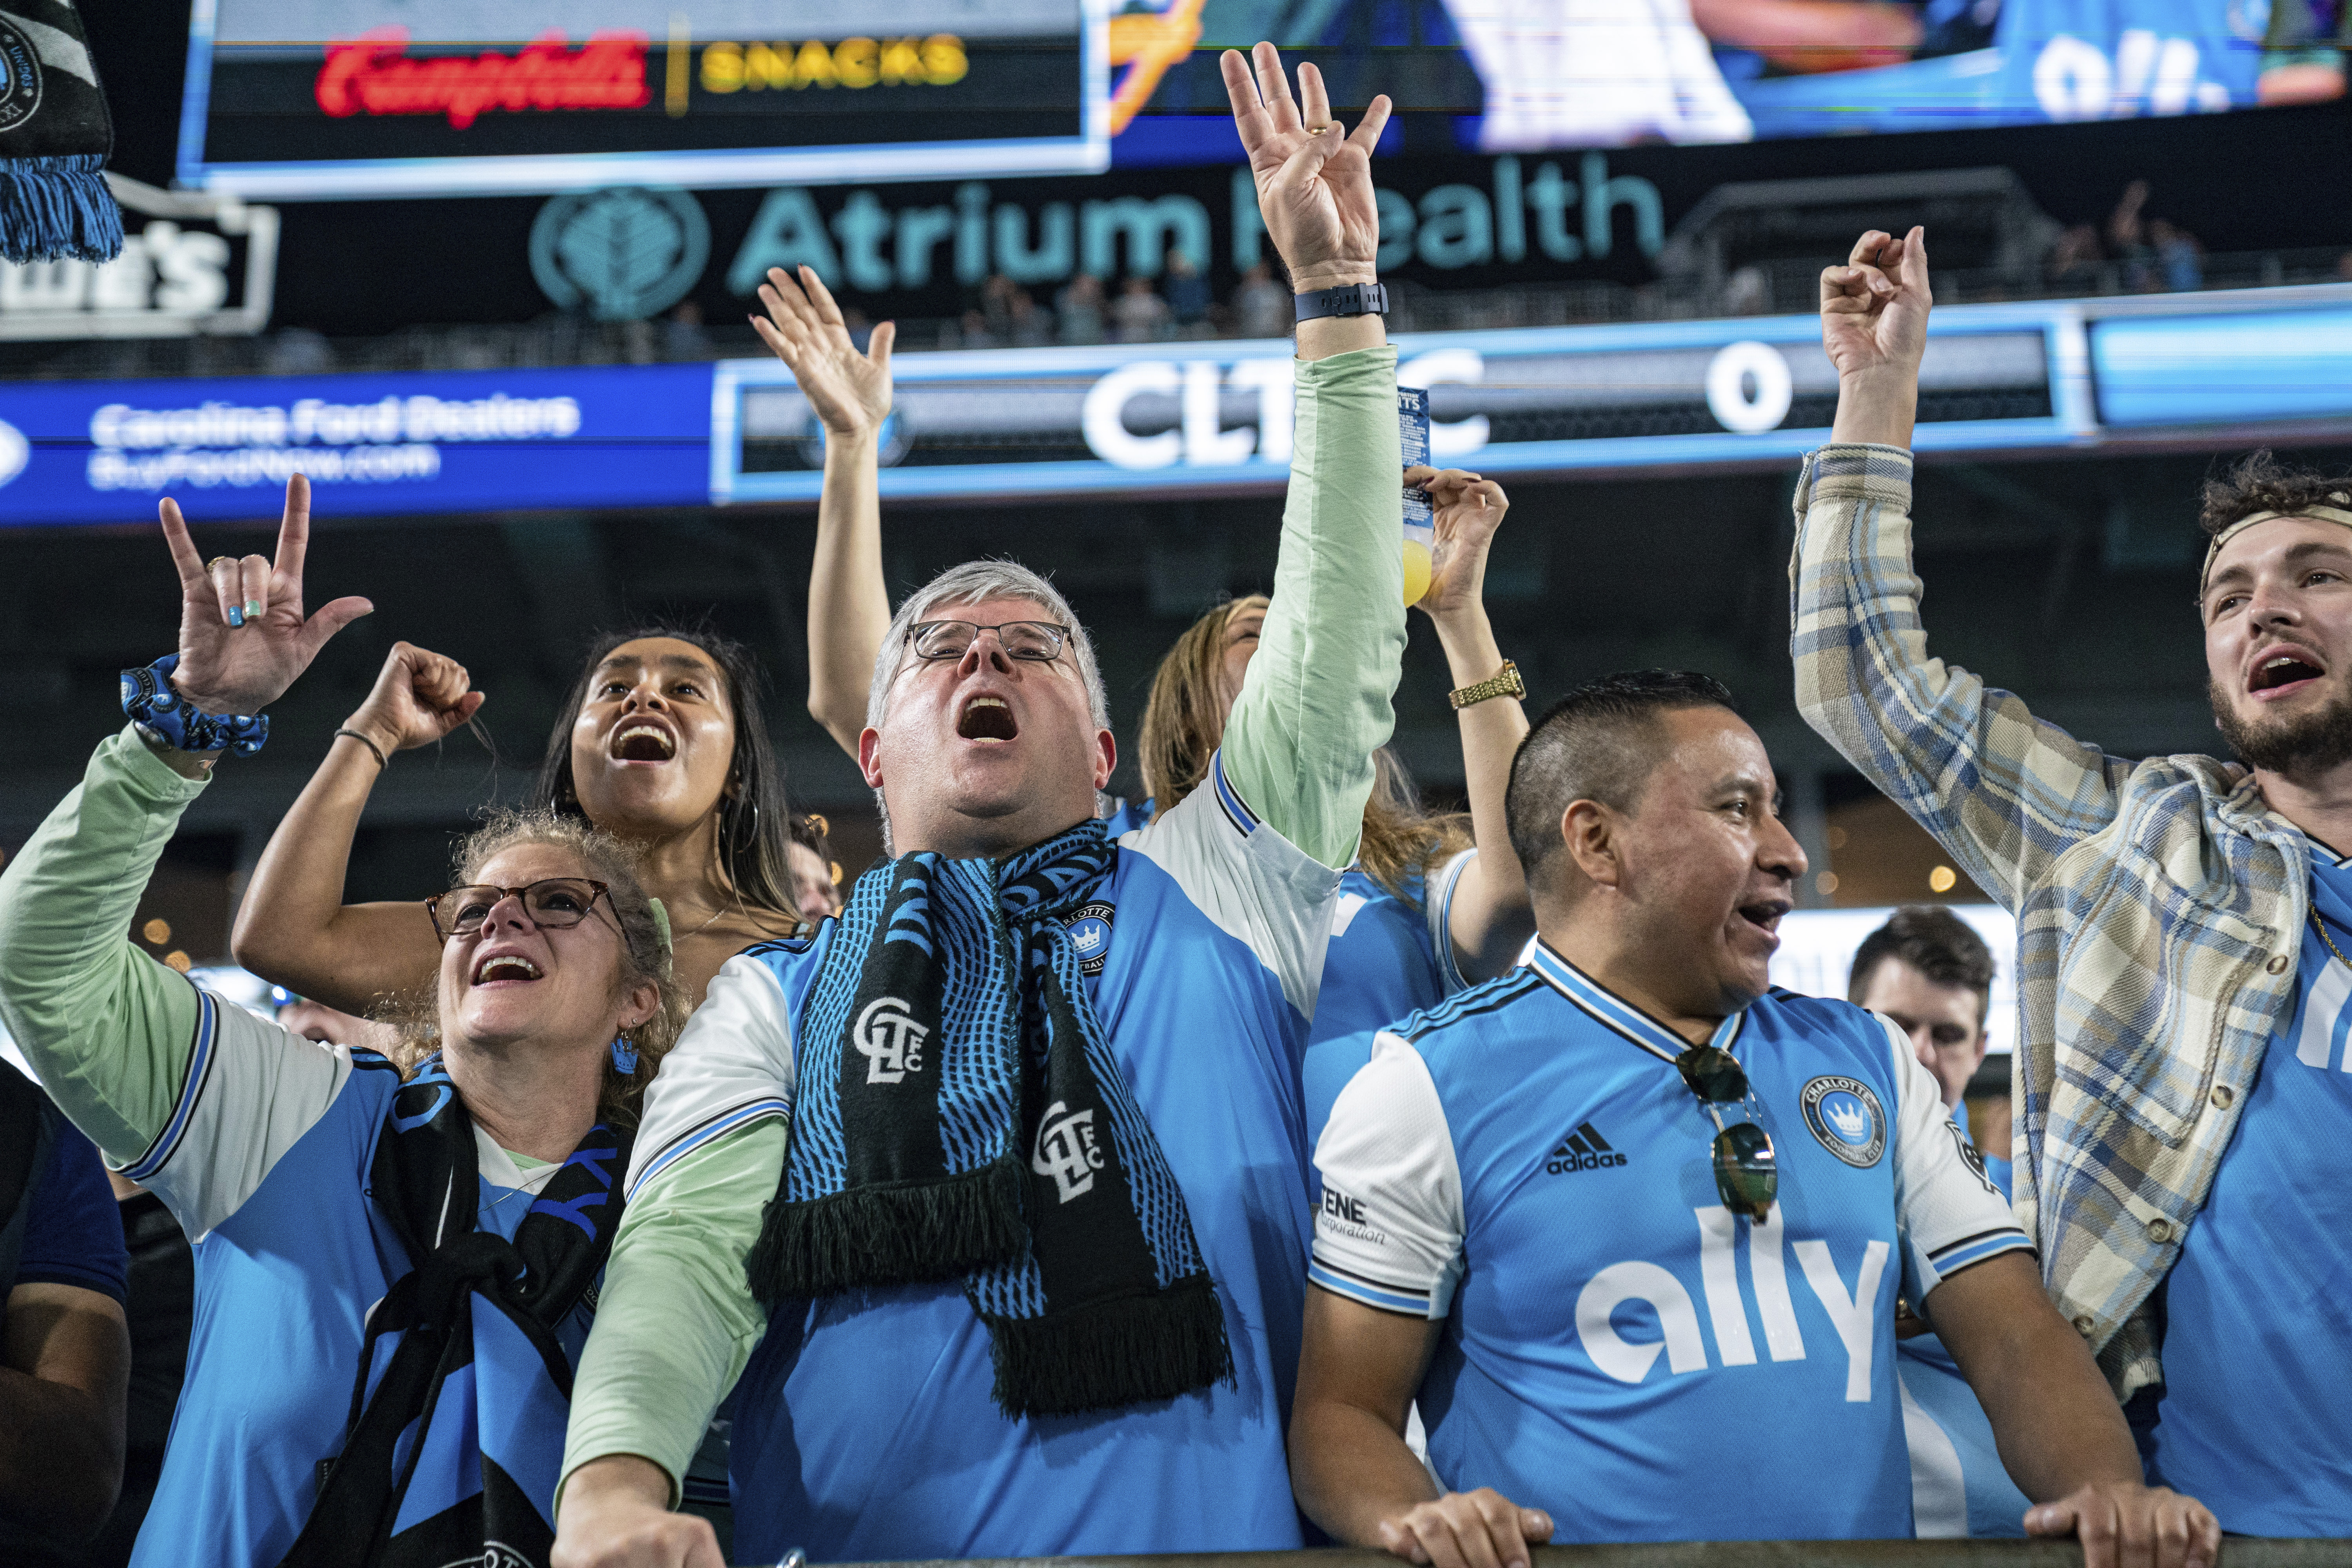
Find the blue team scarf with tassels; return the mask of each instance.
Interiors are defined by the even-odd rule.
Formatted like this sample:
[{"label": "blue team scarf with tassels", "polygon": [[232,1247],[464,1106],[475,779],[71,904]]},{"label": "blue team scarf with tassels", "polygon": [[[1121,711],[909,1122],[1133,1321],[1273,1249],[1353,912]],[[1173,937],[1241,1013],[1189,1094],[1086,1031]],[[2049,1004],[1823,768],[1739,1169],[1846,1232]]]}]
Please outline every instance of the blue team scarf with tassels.
[{"label": "blue team scarf with tassels", "polygon": [[633,1133],[597,1123],[538,1194],[509,1241],[476,1227],[479,1197],[475,1135],[469,1114],[436,1053],[394,1095],[370,1173],[368,1192],[414,1263],[370,1313],[342,1450],[321,1463],[318,1500],[280,1568],[444,1568],[458,1563],[545,1568],[553,1542],[552,1512],[572,1386],[572,1368],[554,1331],[593,1284],[607,1256],[624,1208],[617,1177],[627,1164]]},{"label": "blue team scarf with tassels", "polygon": [[796,1026],[796,1092],[785,1172],[746,1267],[755,1294],[770,1305],[864,1288],[955,1279],[991,1333],[996,1404],[1010,1416],[1068,1414],[1170,1397],[1233,1378],[1223,1312],[1178,1184],[1108,1047],[1065,923],[1108,884],[1119,850],[1092,820],[1003,861],[907,854],[862,876],[842,913]]},{"label": "blue team scarf with tassels", "polygon": [[17,263],[72,258],[99,262],[114,258],[123,243],[120,209],[101,174],[111,146],[110,117],[73,0],[0,0],[0,261]]}]

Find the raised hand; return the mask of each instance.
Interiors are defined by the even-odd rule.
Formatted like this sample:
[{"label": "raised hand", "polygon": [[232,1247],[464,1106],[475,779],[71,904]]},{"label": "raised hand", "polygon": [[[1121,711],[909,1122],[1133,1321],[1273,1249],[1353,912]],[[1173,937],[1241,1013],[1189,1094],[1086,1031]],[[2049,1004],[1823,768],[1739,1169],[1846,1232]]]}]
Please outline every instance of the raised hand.
[{"label": "raised hand", "polygon": [[867,351],[860,353],[851,338],[836,302],[814,269],[803,266],[798,282],[782,268],[772,268],[757,293],[768,314],[750,318],[760,336],[793,374],[797,384],[829,432],[846,435],[877,430],[892,407],[891,351],[895,339],[895,323],[886,321],[873,328]]},{"label": "raised hand", "polygon": [[473,717],[485,700],[485,693],[470,690],[468,672],[454,660],[403,641],[394,644],[367,699],[343,726],[373,740],[385,755],[436,742]]},{"label": "raised hand", "polygon": [[1846,264],[1824,268],[1821,276],[1821,308],[1824,348],[1843,378],[1889,373],[1915,378],[1925,349],[1927,322],[1932,304],[1923,227],[1916,226],[1901,240],[1875,229],[1859,237]]},{"label": "raised hand", "polygon": [[1380,224],[1369,159],[1391,110],[1387,96],[1375,97],[1354,134],[1346,136],[1332,119],[1326,88],[1316,66],[1303,63],[1297,68],[1302,105],[1293,100],[1276,46],[1260,41],[1247,62],[1237,50],[1226,50],[1220,63],[1240,136],[1248,156],[1265,227],[1300,292],[1375,281]]},{"label": "raised hand", "polygon": [[184,594],[174,688],[199,710],[214,714],[256,714],[290,686],[331,637],[352,621],[373,611],[370,601],[356,596],[336,599],[305,620],[302,604],[302,577],[308,540],[310,495],[307,479],[298,474],[289,480],[275,563],[259,555],[217,559],[208,567],[196,550],[176,502],[166,497],[159,505],[163,531],[178,571]]},{"label": "raised hand", "polygon": [[1402,482],[1428,489],[1434,513],[1431,585],[1417,605],[1435,620],[1479,606],[1486,564],[1495,534],[1509,508],[1508,498],[1498,484],[1465,470],[1417,467],[1405,470]]}]

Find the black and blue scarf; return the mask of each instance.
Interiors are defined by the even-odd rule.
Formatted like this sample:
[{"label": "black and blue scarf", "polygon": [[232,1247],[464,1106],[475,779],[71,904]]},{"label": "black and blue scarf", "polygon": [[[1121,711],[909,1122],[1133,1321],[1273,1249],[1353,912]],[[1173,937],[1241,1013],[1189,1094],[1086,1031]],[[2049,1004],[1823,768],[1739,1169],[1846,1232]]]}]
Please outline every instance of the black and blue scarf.
[{"label": "black and blue scarf", "polygon": [[[510,1242],[476,1226],[479,1197],[475,1131],[462,1100],[435,1055],[394,1095],[370,1171],[368,1194],[415,1262],[370,1314],[341,1453],[323,1463],[313,1510],[280,1568],[441,1568],[458,1562],[545,1568],[554,1538],[551,1515],[571,1394],[572,1368],[554,1331],[598,1277],[619,1224],[632,1132],[597,1123],[533,1200]],[[398,1340],[371,1395],[370,1377],[386,1337]]]},{"label": "black and blue scarf", "polygon": [[1010,1416],[1071,1414],[1176,1396],[1234,1377],[1221,1304],[1197,1244],[1184,1199],[1150,1124],[1124,1080],[1087,994],[1066,921],[1105,888],[1119,851],[1091,821],[1000,862],[909,853],[861,877],[834,931],[796,1028],[797,1087],[786,1169],[746,1268],[755,1294],[770,1305],[856,1289],[961,1279],[967,1299],[991,1332],[996,1403]]},{"label": "black and blue scarf", "polygon": [[110,116],[73,0],[0,0],[0,260],[17,264],[70,258],[96,262],[113,259],[123,244],[121,211],[101,173],[111,145]]}]

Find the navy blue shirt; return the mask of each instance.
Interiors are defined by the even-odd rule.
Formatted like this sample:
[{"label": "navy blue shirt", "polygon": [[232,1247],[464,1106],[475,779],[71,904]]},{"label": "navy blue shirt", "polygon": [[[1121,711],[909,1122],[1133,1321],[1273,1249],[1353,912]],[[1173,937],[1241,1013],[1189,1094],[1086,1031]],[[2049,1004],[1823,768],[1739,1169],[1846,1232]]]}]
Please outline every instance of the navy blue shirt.
[{"label": "navy blue shirt", "polygon": [[10,1288],[38,1283],[61,1284],[99,1292],[122,1304],[127,1291],[128,1257],[117,1203],[95,1145],[60,1115],[52,1115],[55,1136],[48,1160],[30,1186],[24,1244],[16,1274]]}]

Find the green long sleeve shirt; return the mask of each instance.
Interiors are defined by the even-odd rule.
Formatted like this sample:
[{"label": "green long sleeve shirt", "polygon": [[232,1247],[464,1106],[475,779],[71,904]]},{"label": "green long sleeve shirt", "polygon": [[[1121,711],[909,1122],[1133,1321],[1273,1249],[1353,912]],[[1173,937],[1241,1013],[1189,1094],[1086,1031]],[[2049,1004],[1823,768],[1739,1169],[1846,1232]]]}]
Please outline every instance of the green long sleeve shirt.
[{"label": "green long sleeve shirt", "polygon": [[[1372,753],[1388,740],[1406,634],[1399,531],[1401,458],[1393,349],[1381,347],[1297,364],[1294,459],[1272,603],[1222,743],[1226,779],[1266,824],[1335,874],[1353,858],[1373,777]],[[671,1476],[673,1496],[717,1404],[740,1374],[767,1325],[742,1268],[783,1168],[787,1124],[771,1118],[718,1140],[659,1172],[633,1194],[609,1264],[598,1319],[577,1375],[563,1470],[614,1454],[644,1457]],[[698,1015],[680,1050],[723,1046],[733,1022],[716,1000]]]}]

